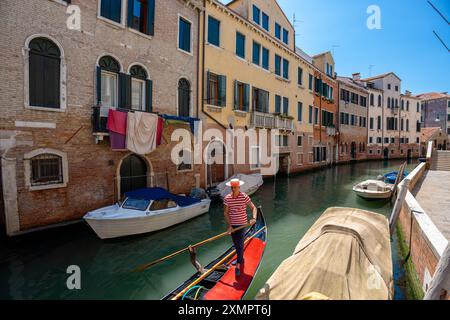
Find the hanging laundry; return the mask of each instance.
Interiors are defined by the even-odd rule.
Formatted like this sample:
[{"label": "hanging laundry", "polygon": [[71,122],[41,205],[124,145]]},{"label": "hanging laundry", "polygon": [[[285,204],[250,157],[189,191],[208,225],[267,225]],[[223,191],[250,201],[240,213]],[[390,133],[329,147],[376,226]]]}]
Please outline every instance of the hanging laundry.
[{"label": "hanging laundry", "polygon": [[127,130],[127,149],[137,154],[144,155],[151,153],[157,146],[157,142],[158,116],[152,113],[138,112],[128,113]]},{"label": "hanging laundry", "polygon": [[162,141],[162,137],[164,126],[164,120],[162,118],[158,117],[157,133],[156,137],[157,143],[156,141],[157,146],[161,145]]},{"label": "hanging laundry", "polygon": [[107,124],[107,128],[109,131],[109,136],[111,148],[114,151],[121,151],[126,150],[126,142],[127,120],[128,115],[127,112],[123,112],[112,109],[109,109],[108,114]]},{"label": "hanging laundry", "polygon": [[187,117],[176,116],[170,115],[164,115],[166,114],[160,116],[166,120],[175,121],[186,122],[190,124],[190,128],[192,133],[196,132],[195,131],[195,125],[194,127],[195,122],[197,122],[201,120],[197,118]]},{"label": "hanging laundry", "polygon": [[127,127],[127,116],[128,116],[127,112],[123,112],[112,109],[109,109],[107,123],[107,130],[115,132],[124,135],[126,135]]}]

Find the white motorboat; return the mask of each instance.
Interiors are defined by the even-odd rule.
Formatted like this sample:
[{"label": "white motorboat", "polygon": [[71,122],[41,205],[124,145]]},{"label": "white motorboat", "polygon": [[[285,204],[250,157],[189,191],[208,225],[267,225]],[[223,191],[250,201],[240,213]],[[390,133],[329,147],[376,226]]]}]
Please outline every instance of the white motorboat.
[{"label": "white motorboat", "polygon": [[358,184],[353,187],[353,191],[359,196],[366,199],[387,199],[391,197],[394,187],[394,186],[378,180],[368,180]]},{"label": "white motorboat", "polygon": [[217,185],[211,193],[211,197],[215,197],[223,199],[227,195],[231,192],[231,188],[225,184],[233,179],[239,179],[245,183],[240,188],[241,192],[243,192],[250,196],[256,192],[260,188],[264,182],[261,174],[257,173],[258,174],[252,174],[248,175],[244,174],[236,174],[231,177],[225,181],[224,181]]},{"label": "white motorboat", "polygon": [[201,199],[171,194],[167,190],[160,188],[148,188],[125,193],[126,198],[122,203],[98,209],[87,213],[84,217],[84,219],[101,239],[115,238],[125,236],[147,233],[164,229],[191,219],[208,212],[211,201],[210,199]]}]

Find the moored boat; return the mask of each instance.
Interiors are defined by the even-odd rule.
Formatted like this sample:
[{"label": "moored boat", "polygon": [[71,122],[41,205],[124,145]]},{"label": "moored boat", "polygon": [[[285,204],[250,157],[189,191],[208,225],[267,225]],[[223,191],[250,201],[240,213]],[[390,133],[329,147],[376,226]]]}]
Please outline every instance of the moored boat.
[{"label": "moored boat", "polygon": [[125,236],[147,233],[161,230],[193,218],[208,212],[211,201],[210,199],[200,199],[172,194],[162,188],[147,188],[129,192],[125,194],[125,199],[122,203],[98,209],[87,213],[83,218],[101,239],[115,238]]},{"label": "moored boat", "polygon": [[393,185],[390,185],[382,181],[376,180],[367,180],[358,184],[353,187],[353,191],[359,196],[366,199],[389,199],[392,195],[393,189]]},{"label": "moored boat", "polygon": [[242,193],[243,192],[250,196],[256,192],[264,183],[262,175],[260,173],[252,174],[248,175],[239,173],[222,182],[215,187],[209,190],[210,197],[216,199],[221,199],[225,198],[225,196],[231,192],[231,188],[225,184],[233,179],[238,179],[244,182],[240,189]]},{"label": "moored boat", "polygon": [[[388,173],[384,175],[384,179],[386,183],[393,184],[395,184],[397,177],[397,176],[399,173],[398,171],[394,171],[389,173]],[[410,172],[406,171],[403,174],[401,180],[400,178],[400,182],[406,177],[410,174],[408,173]]]},{"label": "moored boat", "polygon": [[336,208],[328,208],[303,237],[295,249],[293,255],[282,262],[257,295],[257,299],[264,300],[293,300],[316,299],[352,300],[385,300],[393,298],[393,276],[389,222],[385,216],[364,210],[349,208]]},{"label": "moored boat", "polygon": [[245,237],[244,256],[245,264],[241,271],[241,275],[236,277],[233,263],[236,259],[236,253],[234,247],[229,248],[217,258],[211,262],[204,268],[204,272],[198,272],[192,276],[177,288],[165,296],[162,300],[238,300],[242,299],[250,286],[256,274],[263,256],[267,239],[267,230],[266,223],[261,208],[258,208],[258,214],[256,223],[251,226],[247,231]]}]

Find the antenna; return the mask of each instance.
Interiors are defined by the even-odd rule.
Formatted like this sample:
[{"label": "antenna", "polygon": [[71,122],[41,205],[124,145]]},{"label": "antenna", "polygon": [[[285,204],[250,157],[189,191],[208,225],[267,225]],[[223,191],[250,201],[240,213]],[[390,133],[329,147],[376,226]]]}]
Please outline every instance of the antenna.
[{"label": "antenna", "polygon": [[335,52],[335,48],[339,48],[341,46],[339,45],[332,45],[332,54],[334,58]]},{"label": "antenna", "polygon": [[301,35],[301,34],[296,32],[297,24],[296,26],[297,22],[301,23],[305,21],[301,20],[297,20],[296,17],[295,12],[293,15],[293,26],[295,31],[295,35],[296,37]]}]

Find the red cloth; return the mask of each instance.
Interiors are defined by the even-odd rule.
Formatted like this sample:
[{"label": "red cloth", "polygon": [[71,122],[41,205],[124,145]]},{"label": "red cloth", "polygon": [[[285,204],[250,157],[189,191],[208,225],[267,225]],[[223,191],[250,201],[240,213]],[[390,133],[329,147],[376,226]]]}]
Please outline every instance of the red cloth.
[{"label": "red cloth", "polygon": [[230,262],[230,267],[218,283],[204,295],[204,300],[238,300],[242,299],[253,279],[260,263],[266,243],[257,238],[253,238],[246,244],[244,252],[244,267],[241,271],[241,274],[237,279],[235,275],[235,266],[231,265],[231,262],[236,259],[236,254]]},{"label": "red cloth", "polygon": [[156,144],[158,147],[161,143],[162,136],[164,125],[164,121],[160,116],[158,119],[157,129]]},{"label": "red cloth", "polygon": [[125,112],[118,111],[113,109],[109,109],[108,114],[107,125],[107,129],[116,133],[118,133],[122,135],[126,135],[127,129],[127,113]]}]

